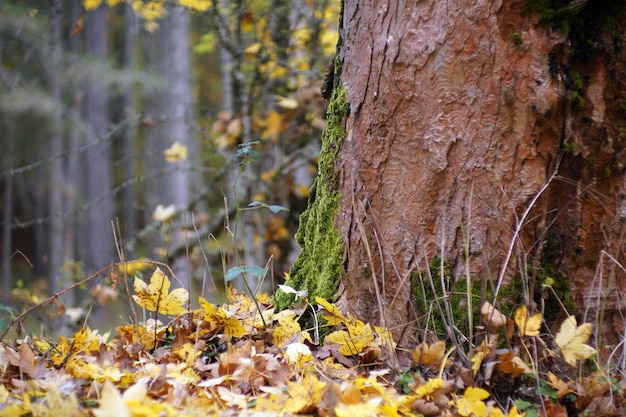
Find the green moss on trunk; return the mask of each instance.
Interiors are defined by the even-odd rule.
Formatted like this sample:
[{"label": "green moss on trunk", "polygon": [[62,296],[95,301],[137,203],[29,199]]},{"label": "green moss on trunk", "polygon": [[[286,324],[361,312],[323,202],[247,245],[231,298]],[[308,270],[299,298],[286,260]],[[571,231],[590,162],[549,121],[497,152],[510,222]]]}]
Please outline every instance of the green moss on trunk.
[{"label": "green moss on trunk", "polygon": [[[343,272],[343,262],[344,246],[340,231],[336,229],[335,216],[340,206],[340,196],[338,192],[337,168],[336,164],[345,136],[344,119],[348,113],[349,106],[346,100],[345,90],[338,84],[333,90],[326,116],[326,126],[322,135],[322,144],[318,165],[318,175],[311,189],[307,210],[301,215],[299,229],[295,237],[302,250],[292,267],[287,285],[297,289],[308,289],[310,298],[317,296],[330,300],[336,295],[340,276]],[[279,290],[276,294],[276,304],[279,309],[287,308],[293,301],[293,295],[284,293]],[[335,75],[340,72],[335,64]]]}]

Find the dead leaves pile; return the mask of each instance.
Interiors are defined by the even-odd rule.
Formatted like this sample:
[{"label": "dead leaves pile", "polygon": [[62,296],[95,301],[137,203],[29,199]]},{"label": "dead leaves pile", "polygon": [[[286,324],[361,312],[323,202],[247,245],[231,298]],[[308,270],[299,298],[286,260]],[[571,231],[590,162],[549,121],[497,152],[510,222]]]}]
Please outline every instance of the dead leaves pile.
[{"label": "dead leaves pile", "polygon": [[[169,322],[151,319],[144,324],[129,324],[118,327],[112,336],[87,328],[82,329],[69,338],[62,337],[56,342],[33,338],[0,345],[0,416],[93,416],[97,417],[242,415],[275,416],[305,415],[328,416],[459,416],[469,417],[566,416],[563,401],[576,402],[577,410],[624,410],[620,404],[624,388],[619,380],[599,372],[577,380],[565,378],[568,372],[557,374],[560,365],[574,365],[595,355],[595,350],[587,344],[591,331],[591,324],[578,325],[574,317],[565,320],[554,341],[559,353],[550,350],[540,338],[542,319],[540,314],[530,315],[525,307],[518,308],[512,321],[490,305],[483,306],[484,342],[471,353],[466,368],[444,341],[421,342],[410,353],[410,364],[403,370],[386,366],[397,350],[387,329],[371,326],[343,313],[325,299],[316,298],[319,324],[313,329],[301,329],[301,314],[312,316],[310,308],[301,313],[291,310],[275,312],[268,297],[259,297],[260,312],[252,299],[232,291],[229,304],[217,306],[200,297],[199,308],[189,310],[187,290],[171,289],[167,275],[157,268],[149,285],[138,279],[134,285],[134,302],[147,310],[170,318]],[[546,381],[544,390],[537,394],[523,394],[524,378],[533,386],[537,374]],[[532,358],[537,357],[553,362],[553,372],[543,372]],[[509,348],[500,348],[499,337],[504,334],[510,339]]]}]

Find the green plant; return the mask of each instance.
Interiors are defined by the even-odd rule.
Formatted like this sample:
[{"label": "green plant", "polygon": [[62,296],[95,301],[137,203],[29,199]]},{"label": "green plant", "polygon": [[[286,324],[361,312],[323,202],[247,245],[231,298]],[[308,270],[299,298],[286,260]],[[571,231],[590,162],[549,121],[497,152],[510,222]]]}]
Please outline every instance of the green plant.
[{"label": "green plant", "polygon": [[516,31],[511,34],[510,37],[511,42],[516,46],[520,46],[523,42],[523,38],[521,34],[520,33]]}]

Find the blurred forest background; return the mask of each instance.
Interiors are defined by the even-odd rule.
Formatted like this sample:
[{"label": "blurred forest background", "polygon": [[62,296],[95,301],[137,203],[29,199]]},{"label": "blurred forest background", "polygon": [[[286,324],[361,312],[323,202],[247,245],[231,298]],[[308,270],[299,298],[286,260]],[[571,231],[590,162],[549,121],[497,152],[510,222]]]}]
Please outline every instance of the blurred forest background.
[{"label": "blurred forest background", "polygon": [[[268,291],[289,267],[298,250],[293,238],[316,171],[320,134],[324,124],[325,103],[319,90],[337,44],[339,0],[174,0],[169,2],[104,0],[14,0],[0,5],[0,151],[1,292],[2,322],[18,311],[114,262],[145,258],[170,264],[177,277],[192,288],[192,299],[200,295],[219,300],[224,294],[224,274],[230,267],[255,265],[272,271],[263,284]],[[87,307],[116,296],[107,277],[63,296],[62,302],[84,314]],[[148,279],[155,266],[136,262],[116,270]],[[239,276],[232,284],[242,287]]]}]

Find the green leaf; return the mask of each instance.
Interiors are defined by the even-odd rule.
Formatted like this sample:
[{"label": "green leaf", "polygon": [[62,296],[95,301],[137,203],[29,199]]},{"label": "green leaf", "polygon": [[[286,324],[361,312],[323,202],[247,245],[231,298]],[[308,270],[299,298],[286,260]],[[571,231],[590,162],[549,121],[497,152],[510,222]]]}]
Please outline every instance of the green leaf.
[{"label": "green leaf", "polygon": [[278,205],[271,205],[267,206],[272,212],[273,213],[275,214],[281,211],[288,211],[288,209],[282,206]]},{"label": "green leaf", "polygon": [[265,274],[265,269],[257,266],[237,266],[229,269],[226,273],[224,279],[226,282],[230,282],[242,274],[245,274],[258,277],[263,277]]}]

